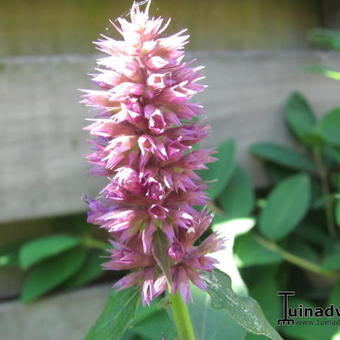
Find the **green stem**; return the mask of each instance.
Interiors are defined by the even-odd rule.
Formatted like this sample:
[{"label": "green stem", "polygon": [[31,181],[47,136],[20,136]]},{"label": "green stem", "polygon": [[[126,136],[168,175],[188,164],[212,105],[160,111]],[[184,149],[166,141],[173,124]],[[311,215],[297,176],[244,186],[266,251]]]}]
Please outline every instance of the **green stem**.
[{"label": "green stem", "polygon": [[215,213],[219,214],[223,214],[225,212],[217,206],[214,201],[210,201],[208,204],[208,206],[211,210],[212,211]]},{"label": "green stem", "polygon": [[109,248],[109,245],[106,243],[96,239],[92,238],[88,237],[90,238],[84,238],[81,243],[85,246],[90,248],[101,249],[99,250],[104,250]]},{"label": "green stem", "polygon": [[[331,195],[330,189],[328,183],[327,174],[327,170],[324,166],[322,159],[320,148],[315,148],[314,151],[314,155],[315,161],[318,171],[320,177],[323,194],[323,195],[327,197],[327,196]],[[336,232],[333,215],[333,204],[332,206],[333,201],[331,200],[325,200],[324,202],[324,206],[326,215],[327,225],[328,231],[331,236],[335,236]]]},{"label": "green stem", "polygon": [[276,244],[271,242],[256,234],[254,234],[255,239],[259,243],[264,247],[280,255],[287,261],[297,266],[317,274],[328,277],[333,279],[340,280],[340,274],[330,271],[324,269],[320,267],[316,264],[307,260],[301,258],[293,254],[288,252],[280,247]]},{"label": "green stem", "polygon": [[189,312],[187,307],[183,301],[180,294],[178,292],[173,295],[170,295],[171,306],[173,317],[178,334],[179,340],[196,340],[191,320]]}]

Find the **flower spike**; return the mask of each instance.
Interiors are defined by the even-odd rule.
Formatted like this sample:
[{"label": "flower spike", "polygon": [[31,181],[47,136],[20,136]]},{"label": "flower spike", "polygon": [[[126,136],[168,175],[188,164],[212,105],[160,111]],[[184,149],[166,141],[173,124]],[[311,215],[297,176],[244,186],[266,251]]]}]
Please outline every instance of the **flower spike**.
[{"label": "flower spike", "polygon": [[116,40],[104,35],[94,43],[99,50],[108,56],[98,59],[95,74],[91,74],[92,81],[98,86],[99,90],[85,90],[83,102],[89,107],[96,109],[96,115],[85,129],[92,137],[91,143],[93,150],[87,157],[94,175],[108,177],[108,182],[97,199],[86,198],[89,208],[88,221],[108,230],[114,249],[109,250],[109,261],[103,265],[106,270],[130,270],[131,272],[116,283],[115,287],[120,290],[134,285],[141,286],[143,304],[147,304],[167,289],[173,292],[179,292],[187,302],[191,297],[190,282],[202,289],[206,287],[200,276],[202,272],[214,270],[215,260],[208,255],[222,248],[222,242],[214,233],[199,244],[213,217],[205,210],[198,211],[193,207],[206,205],[208,198],[204,192],[206,185],[195,172],[206,167],[204,163],[214,161],[212,150],[193,150],[193,146],[207,136],[208,128],[197,120],[202,113],[202,106],[191,101],[192,97],[206,88],[198,82],[203,78],[202,67],[192,66],[195,61],[184,62],[184,49],[189,37],[184,30],[169,36],[161,36],[171,21],[164,23],[162,18],[149,16],[150,0],[143,11],[138,1],[133,3],[130,13],[130,20],[121,17],[111,23],[121,36],[123,40]]}]

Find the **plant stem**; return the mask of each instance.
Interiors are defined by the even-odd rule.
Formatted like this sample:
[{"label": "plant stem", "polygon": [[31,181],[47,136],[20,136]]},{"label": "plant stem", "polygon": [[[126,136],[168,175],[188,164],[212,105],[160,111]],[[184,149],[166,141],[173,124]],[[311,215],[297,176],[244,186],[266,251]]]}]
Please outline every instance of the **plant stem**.
[{"label": "plant stem", "polygon": [[340,274],[330,271],[326,270],[322,268],[316,264],[307,260],[301,258],[293,254],[288,252],[280,247],[276,244],[269,241],[259,235],[255,234],[254,233],[254,237],[258,243],[259,243],[264,247],[280,255],[287,261],[297,266],[317,274],[328,277],[333,279],[340,280]]},{"label": "plant stem", "polygon": [[101,241],[90,237],[86,238],[84,238],[81,243],[85,246],[91,248],[93,248],[103,250],[107,249],[110,246],[105,242]]},{"label": "plant stem", "polygon": [[216,205],[214,201],[210,201],[208,204],[208,206],[214,213],[221,214],[226,213]]},{"label": "plant stem", "polygon": [[187,307],[183,301],[180,294],[178,292],[170,296],[171,306],[173,317],[177,331],[179,340],[196,340],[191,320],[189,312]]},{"label": "plant stem", "polygon": [[[331,194],[330,189],[328,183],[327,174],[327,170],[324,166],[321,155],[320,148],[315,148],[314,151],[314,155],[315,161],[319,174],[320,177],[323,194],[323,195],[327,197]],[[331,236],[335,236],[336,233],[334,221],[333,214],[332,200],[325,200],[324,202],[327,224],[328,231]]]}]

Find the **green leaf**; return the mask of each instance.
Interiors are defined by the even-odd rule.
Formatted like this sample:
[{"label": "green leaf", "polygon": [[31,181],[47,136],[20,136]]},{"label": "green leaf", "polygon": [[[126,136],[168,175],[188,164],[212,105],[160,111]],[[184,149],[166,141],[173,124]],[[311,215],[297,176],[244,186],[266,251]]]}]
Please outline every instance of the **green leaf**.
[{"label": "green leaf", "polygon": [[309,35],[309,39],[313,42],[321,46],[329,48],[336,51],[340,50],[340,36],[339,32],[333,30],[322,28],[316,28],[312,30],[311,30]]},{"label": "green leaf", "polygon": [[[338,173],[335,173],[332,177],[332,182],[335,188],[339,191],[340,189],[340,173],[336,172]],[[340,199],[340,194],[338,191],[337,196],[337,198]]]},{"label": "green leaf", "polygon": [[211,301],[213,308],[225,311],[228,315],[231,318],[251,333],[264,335],[273,340],[282,340],[279,334],[271,326],[266,319],[260,307],[256,301],[249,297],[239,296],[234,293],[231,288],[231,281],[229,277],[220,271],[216,270],[214,272],[204,275],[205,280],[207,287],[207,291],[211,297]]},{"label": "green leaf", "polygon": [[136,316],[132,326],[132,331],[136,334],[140,335],[149,340],[158,340],[164,337],[167,339],[174,339],[176,335],[176,331],[172,322],[168,314],[164,308],[161,308],[158,300],[149,306],[145,307],[145,306],[139,308]]},{"label": "green leaf", "polygon": [[323,116],[319,122],[318,126],[318,130],[321,136],[329,143],[338,146],[340,146],[340,107],[337,107],[327,113]]},{"label": "green leaf", "polygon": [[119,292],[115,291],[110,294],[109,299],[103,311],[89,331],[84,340],[117,340],[121,338],[124,333],[132,323],[140,300],[140,291],[135,287],[133,287]]},{"label": "green leaf", "polygon": [[[328,325],[318,325],[317,322],[322,322],[329,321],[329,318],[321,317],[316,318],[310,317],[304,318],[299,318],[295,321],[299,321],[299,323],[296,322],[295,325],[285,326],[280,328],[284,334],[294,339],[305,340],[315,340],[332,339],[332,336],[336,330],[336,326]],[[308,301],[292,297],[289,300],[289,307],[298,307],[301,303],[304,307],[308,307],[313,308],[317,306]]]},{"label": "green leaf", "polygon": [[311,107],[303,95],[297,92],[293,92],[289,97],[285,104],[284,113],[285,119],[289,127],[292,132],[299,140],[308,145],[310,145],[310,140],[308,139],[308,135],[314,128],[316,124],[317,120],[315,115]]},{"label": "green leaf", "polygon": [[[294,233],[296,233],[300,238],[309,242],[315,245],[323,247],[327,246],[328,243],[329,245],[330,240],[327,234],[315,224],[304,222],[305,223],[301,223],[295,230]],[[317,221],[313,221],[313,223],[317,223]]]},{"label": "green leaf", "polygon": [[310,72],[315,73],[321,74],[328,78],[335,80],[340,80],[340,72],[324,67],[320,66],[308,66],[303,68],[305,69],[305,70]]},{"label": "green leaf", "polygon": [[213,181],[215,182],[210,183],[207,191],[211,199],[217,198],[222,192],[226,186],[234,169],[235,153],[235,144],[233,140],[227,140],[218,146],[216,157],[219,159],[215,162],[207,164],[208,168],[207,170],[198,171],[203,180]]},{"label": "green leaf", "polygon": [[165,335],[167,339],[175,339],[176,332],[168,315],[165,310],[159,310],[159,311],[146,319],[142,322],[137,325],[133,328],[134,332],[144,337],[149,340],[157,340],[162,339]]},{"label": "green leaf", "polygon": [[259,221],[261,233],[272,240],[278,240],[285,236],[294,229],[304,216],[309,208],[311,193],[309,176],[304,175],[295,175],[283,181],[273,189],[268,198],[266,207],[261,212]]},{"label": "green leaf", "polygon": [[69,278],[83,265],[86,256],[86,252],[84,248],[79,247],[67,251],[43,262],[34,267],[29,273],[24,282],[21,294],[21,300],[25,303],[30,302],[57,287]]},{"label": "green leaf", "polygon": [[298,153],[290,148],[276,144],[268,142],[262,142],[254,144],[250,147],[250,152],[254,155],[273,162],[282,166],[295,170],[306,171],[311,172],[315,171],[315,167],[313,163],[307,158],[303,155]]},{"label": "green leaf", "polygon": [[193,325],[197,339],[204,340],[225,340],[227,333],[228,339],[237,340],[243,340],[246,335],[246,331],[231,318],[222,310],[217,310],[211,306],[211,298],[209,294],[201,290],[195,286],[192,286],[192,291],[193,301],[188,305]]},{"label": "green leaf", "polygon": [[[332,304],[336,306],[339,306],[340,296],[340,283],[337,283],[331,291],[328,301],[328,306]],[[337,326],[336,324],[332,330],[332,335],[331,339],[334,340],[339,340],[340,336],[340,325],[338,324]]]},{"label": "green leaf", "polygon": [[258,302],[271,325],[276,329],[277,321],[280,317],[281,307],[281,299],[276,295],[279,290],[278,285],[274,277],[275,273],[274,270],[267,270],[267,272],[258,279],[254,287],[250,288],[250,295]]},{"label": "green leaf", "polygon": [[272,162],[268,161],[264,162],[264,167],[269,178],[272,183],[277,184],[288,177],[289,177],[296,173],[296,171],[289,169],[286,168]]},{"label": "green leaf", "polygon": [[33,240],[23,245],[20,250],[19,255],[19,261],[22,268],[26,269],[39,262],[49,257],[54,256],[72,248],[76,246],[80,243],[79,239],[70,236],[62,235],[56,235],[52,236],[48,236]]},{"label": "green leaf", "polygon": [[135,333],[129,329],[130,330],[127,330],[121,338],[121,340],[149,340]]},{"label": "green leaf", "polygon": [[333,289],[332,290],[329,297],[328,304],[328,305],[335,304],[333,305],[338,305],[340,300],[340,283],[337,283]]},{"label": "green leaf", "polygon": [[0,268],[2,267],[6,267],[15,266],[15,264],[17,260],[15,256],[15,255],[8,253],[10,254],[6,254],[0,255]]},{"label": "green leaf", "polygon": [[164,337],[169,340],[173,340],[176,335],[176,331],[168,313],[166,312],[164,303],[162,299],[157,299],[152,302],[149,306],[138,306],[135,317],[133,319],[129,330],[124,333],[123,340],[134,340],[138,339],[153,340],[158,340]]},{"label": "green leaf", "polygon": [[51,227],[56,233],[63,234],[65,233],[77,236],[79,237],[88,235],[90,232],[91,226],[86,220],[86,214],[83,213],[70,216],[61,216],[54,218],[52,222]]},{"label": "green leaf", "polygon": [[101,264],[103,263],[103,259],[100,256],[104,253],[100,251],[95,251],[88,255],[83,265],[79,269],[62,287],[64,289],[73,289],[85,285],[89,283],[100,276],[104,273]]},{"label": "green leaf", "polygon": [[220,196],[218,201],[224,212],[229,218],[233,218],[246,217],[251,211],[254,205],[254,194],[251,181],[249,177],[241,167],[237,166],[234,171],[226,188]]},{"label": "green leaf", "polygon": [[293,240],[289,242],[289,250],[295,255],[301,258],[309,261],[314,263],[318,263],[319,261],[317,252],[313,249],[313,247],[308,244],[303,242],[302,240],[298,238],[294,238]]},{"label": "green leaf", "polygon": [[340,227],[340,199],[337,199],[335,203],[335,219],[338,226]]},{"label": "green leaf", "polygon": [[340,244],[336,244],[331,250],[325,257],[322,262],[321,265],[322,268],[328,270],[336,270],[340,269]]},{"label": "green leaf", "polygon": [[246,340],[267,340],[267,337],[262,335],[258,335],[250,333],[248,333],[245,339]]},{"label": "green leaf", "polygon": [[340,151],[337,149],[329,145],[326,145],[323,150],[324,152],[325,157],[329,157],[327,158],[334,162],[335,162],[336,165],[340,165]]},{"label": "green leaf", "polygon": [[0,268],[3,267],[15,267],[19,266],[19,262],[18,255],[20,248],[25,241],[26,243],[26,240],[18,240],[5,245],[0,247]]},{"label": "green leaf", "polygon": [[234,254],[235,260],[238,266],[242,268],[251,266],[256,265],[264,265],[281,262],[282,258],[280,255],[269,250],[258,243],[251,233],[241,236],[236,239],[234,247]]},{"label": "green leaf", "polygon": [[330,196],[324,196],[324,195],[320,181],[317,179],[312,179],[311,182],[311,209],[317,210],[324,207],[325,201],[328,200],[332,200],[334,199]]}]

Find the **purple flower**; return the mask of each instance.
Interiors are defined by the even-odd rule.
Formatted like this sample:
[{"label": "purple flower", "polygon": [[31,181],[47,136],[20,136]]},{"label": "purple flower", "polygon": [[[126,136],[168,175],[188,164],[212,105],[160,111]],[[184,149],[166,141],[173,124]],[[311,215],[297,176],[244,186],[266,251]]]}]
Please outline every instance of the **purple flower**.
[{"label": "purple flower", "polygon": [[[208,127],[192,120],[202,114],[202,107],[190,101],[193,95],[204,90],[205,86],[200,84],[202,67],[192,67],[193,62],[183,62],[184,53],[183,48],[189,42],[184,30],[169,36],[161,36],[170,22],[163,24],[163,18],[149,17],[150,0],[143,12],[137,3],[132,4],[131,21],[121,18],[117,18],[118,24],[111,23],[122,36],[124,40],[116,40],[105,36],[95,43],[98,49],[109,56],[98,59],[97,74],[92,75],[93,82],[99,86],[101,90],[85,90],[83,103],[96,109],[96,116],[90,120],[91,124],[85,128],[93,138],[90,142],[94,150],[86,157],[92,166],[92,174],[108,177],[108,182],[96,200],[87,199],[89,207],[88,221],[99,225],[109,232],[114,249],[109,251],[109,260],[103,267],[108,270],[132,270],[114,285],[120,290],[135,285],[142,287],[142,300],[145,305],[168,288],[173,292],[179,291],[186,301],[191,300],[190,282],[205,290],[200,274],[204,271],[211,271],[216,261],[208,255],[222,248],[222,242],[214,233],[197,245],[198,240],[210,226],[212,217],[205,209],[199,212],[193,207],[206,205],[208,198],[204,192],[206,185],[194,171],[207,168],[204,163],[214,161],[211,150],[192,150],[193,146],[207,136]],[[155,254],[155,236],[164,233],[163,247],[170,264],[169,273],[164,273]]]}]

